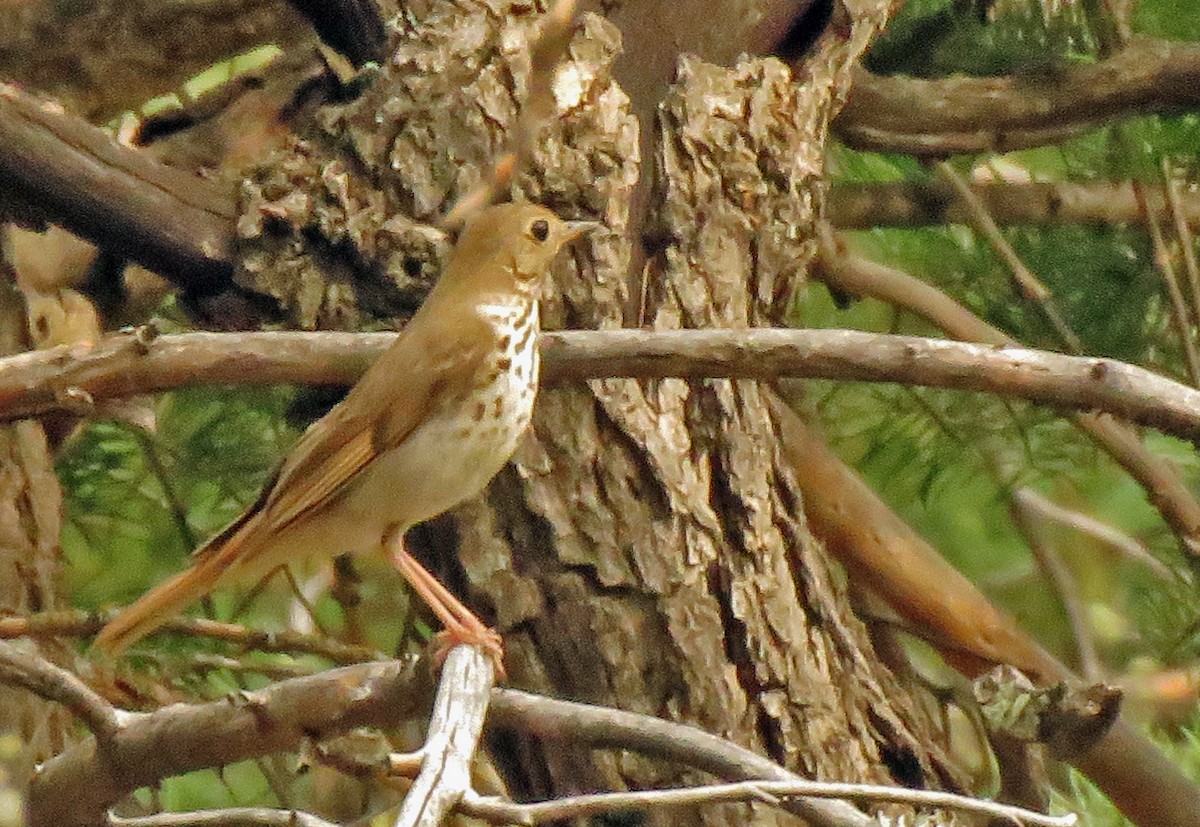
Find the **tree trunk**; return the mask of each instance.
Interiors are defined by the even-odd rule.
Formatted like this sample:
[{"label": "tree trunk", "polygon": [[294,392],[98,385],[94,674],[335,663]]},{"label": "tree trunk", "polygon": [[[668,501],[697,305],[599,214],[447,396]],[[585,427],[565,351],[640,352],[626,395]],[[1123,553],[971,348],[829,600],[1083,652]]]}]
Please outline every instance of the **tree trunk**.
[{"label": "tree trunk", "polygon": [[[609,380],[545,390],[540,399],[533,432],[485,497],[412,534],[409,546],[498,625],[507,643],[510,680],[517,687],[684,720],[740,742],[814,778],[958,787],[938,748],[938,736],[911,691],[884,667],[849,605],[841,572],[812,537],[764,389],[754,382]],[[816,251],[812,233],[824,191],[823,159],[829,122],[849,84],[849,66],[882,23],[883,11],[866,8],[845,37],[830,37],[797,76],[775,59],[743,59],[730,69],[684,58],[654,123],[639,123],[612,72],[621,39],[613,24],[587,15],[555,83],[558,118],[537,133],[534,169],[515,183],[521,194],[571,217],[600,217],[608,227],[577,260],[560,267],[544,313],[547,327],[618,328],[632,306],[640,323],[658,329],[779,324]],[[501,4],[460,1],[410,5],[400,44],[364,97],[323,117],[325,132],[298,145],[295,154],[248,184],[247,214],[272,217],[243,223],[254,242],[242,278],[250,288],[272,293],[300,326],[354,325],[364,316],[403,312],[411,288],[445,247],[437,236],[395,216],[431,219],[474,183],[503,146],[523,93],[535,16]],[[546,796],[597,788],[643,787],[679,779],[677,771],[635,756],[591,753],[503,738],[498,754],[516,794]],[[688,823],[742,823],[747,808],[732,805],[690,813]],[[645,224],[631,212],[639,176],[653,174]],[[315,270],[314,260],[341,268],[332,281]],[[775,811],[750,805],[755,819],[780,819]],[[298,202],[293,188],[305,180],[311,197]],[[638,129],[655,130],[658,141],[641,142]],[[653,158],[639,158],[643,145],[657,146]],[[300,231],[320,226],[320,241]]]}]

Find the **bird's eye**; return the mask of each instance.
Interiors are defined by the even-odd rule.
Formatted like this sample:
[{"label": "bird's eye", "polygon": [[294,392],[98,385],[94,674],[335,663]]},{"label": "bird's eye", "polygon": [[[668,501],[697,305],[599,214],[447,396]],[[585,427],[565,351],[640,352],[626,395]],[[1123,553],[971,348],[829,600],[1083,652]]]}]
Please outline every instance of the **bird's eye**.
[{"label": "bird's eye", "polygon": [[541,243],[549,237],[550,227],[548,222],[544,219],[537,219],[531,223],[529,230],[532,237]]}]

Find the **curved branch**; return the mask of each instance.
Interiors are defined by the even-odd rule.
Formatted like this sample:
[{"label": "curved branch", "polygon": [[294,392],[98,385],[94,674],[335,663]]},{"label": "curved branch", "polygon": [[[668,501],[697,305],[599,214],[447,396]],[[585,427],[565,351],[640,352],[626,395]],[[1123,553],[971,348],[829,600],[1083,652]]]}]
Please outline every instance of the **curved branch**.
[{"label": "curved branch", "polygon": [[15,644],[0,641],[0,684],[19,686],[45,699],[60,703],[82,720],[102,744],[107,746],[121,728],[123,712],[118,711],[74,674],[51,663],[39,655],[23,651]]},{"label": "curved branch", "polygon": [[1002,152],[1057,142],[1120,117],[1180,111],[1200,106],[1200,45],[1134,37],[1125,48],[1108,59],[1095,64],[1052,69],[1041,75],[986,78],[958,77],[935,80],[876,76],[860,69],[846,105],[834,124],[839,137],[854,148],[940,158],[952,154],[992,151]]},{"label": "curved branch", "polygon": [[201,704],[175,704],[151,713],[127,713],[117,736],[101,751],[94,738],[77,744],[44,764],[31,783],[28,802],[30,827],[103,824],[105,811],[134,789],[170,776],[276,752],[296,750],[305,739],[338,734],[359,726],[394,726],[417,713],[432,697],[426,672],[414,662],[386,661],[333,669],[318,675],[282,681],[256,692],[246,692],[229,699]]},{"label": "curved branch", "polygon": [[[622,330],[543,333],[542,344],[547,381],[611,378],[722,378],[767,380],[786,377],[901,383],[993,393],[1060,408],[1106,412],[1192,441],[1200,441],[1200,392],[1153,373],[1112,359],[1068,356],[1038,350],[842,330],[753,329],[749,330],[662,331]],[[0,420],[30,417],[61,409],[87,415],[97,399],[166,390],[194,384],[281,384],[350,385],[395,336],[389,333],[189,333],[149,339],[141,332],[111,336],[86,353],[66,346],[0,359]]]}]

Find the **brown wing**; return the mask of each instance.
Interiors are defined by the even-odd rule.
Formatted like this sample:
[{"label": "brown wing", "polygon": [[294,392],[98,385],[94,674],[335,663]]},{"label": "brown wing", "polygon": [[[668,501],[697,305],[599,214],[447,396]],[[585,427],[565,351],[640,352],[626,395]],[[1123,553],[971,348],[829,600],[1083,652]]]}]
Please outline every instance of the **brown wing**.
[{"label": "brown wing", "polygon": [[469,382],[492,346],[485,322],[473,316],[456,325],[422,324],[433,319],[416,319],[375,363],[341,403],[311,426],[286,458],[278,474],[261,501],[261,530],[276,532],[304,514],[325,506],[381,452],[401,442],[435,407],[445,390]]}]

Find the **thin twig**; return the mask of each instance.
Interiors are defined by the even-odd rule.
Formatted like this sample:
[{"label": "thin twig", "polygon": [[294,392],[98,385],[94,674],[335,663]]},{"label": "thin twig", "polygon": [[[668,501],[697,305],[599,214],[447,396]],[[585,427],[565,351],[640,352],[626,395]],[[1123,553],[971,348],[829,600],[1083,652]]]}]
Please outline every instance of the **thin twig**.
[{"label": "thin twig", "polygon": [[125,713],[115,708],[74,674],[51,663],[42,656],[13,643],[0,642],[0,683],[23,688],[45,699],[60,703],[78,717],[95,735],[99,743],[108,745],[122,728]]},{"label": "thin twig", "polygon": [[1147,216],[1147,225],[1153,248],[1155,261],[1161,273],[1168,295],[1173,320],[1185,357],[1189,375],[1193,386],[1200,387],[1200,354],[1192,337],[1188,307],[1183,295],[1172,259],[1157,219],[1150,215],[1143,189],[1139,182],[1133,181],[1134,190],[1139,206]]},{"label": "thin twig", "polygon": [[937,164],[937,170],[943,180],[950,184],[970,213],[973,225],[992,249],[996,256],[1006,265],[1022,295],[1028,300],[1037,304],[1069,351],[1075,354],[1083,353],[1083,344],[1067,323],[1059,310],[1051,292],[1023,262],[987,210],[986,206],[949,162],[943,161]]},{"label": "thin twig", "polygon": [[1077,815],[1050,816],[1022,808],[945,792],[876,785],[806,781],[756,781],[708,785],[684,788],[583,795],[537,803],[519,804],[488,798],[474,797],[464,801],[460,808],[464,813],[496,823],[530,825],[553,821],[587,817],[613,811],[730,802],[762,802],[778,806],[780,799],[793,796],[854,800],[876,803],[896,803],[925,808],[954,809],[1008,820],[1015,824],[1036,827],[1069,827],[1077,823]]},{"label": "thin twig", "polygon": [[[1169,161],[1163,157],[1161,165],[1167,199],[1177,238],[1183,254],[1185,268],[1191,293],[1190,317],[1193,324],[1200,325],[1200,267],[1197,262],[1192,231],[1188,224],[1178,177],[1173,174]],[[1145,187],[1141,187],[1144,201],[1145,199]]]},{"label": "thin twig", "polygon": [[[325,658],[336,664],[350,664],[386,659],[384,654],[368,647],[347,644],[319,635],[299,633],[291,630],[276,632],[258,630],[232,623],[179,616],[166,623],[160,630],[191,636],[223,640],[248,650],[313,655]],[[78,610],[37,613],[26,616],[0,617],[0,640],[24,637],[86,637],[95,635],[117,612],[86,612]]]},{"label": "thin twig", "polygon": [[527,93],[508,137],[508,146],[487,171],[485,179],[462,196],[440,222],[442,228],[451,229],[461,226],[472,214],[493,201],[515,176],[524,171],[530,162],[537,129],[553,117],[556,105],[553,90],[553,74],[559,63],[566,54],[572,35],[576,0],[555,0],[552,6],[540,19],[538,32],[530,44],[531,70],[526,85]]},{"label": "thin twig", "polygon": [[1035,520],[1035,512],[1022,495],[1024,490],[1018,488],[1010,498],[1010,511],[1013,523],[1024,538],[1036,562],[1058,597],[1074,638],[1080,671],[1086,680],[1096,682],[1102,679],[1102,666],[1093,635],[1087,620],[1076,580],[1047,541]]},{"label": "thin twig", "polygon": [[1024,506],[1038,512],[1042,517],[1073,529],[1105,545],[1132,562],[1146,567],[1159,578],[1169,582],[1175,580],[1176,573],[1150,553],[1144,545],[1129,535],[1108,524],[1081,512],[1061,506],[1031,488],[1022,487],[1013,496],[1020,497]]},{"label": "thin twig", "polygon": [[120,817],[110,814],[107,819],[108,827],[337,827],[337,825],[310,813],[294,810],[275,809],[262,807],[232,807],[203,811],[163,813],[139,817]]}]

